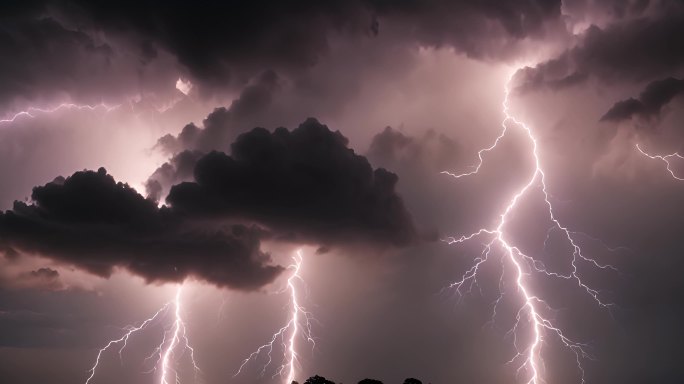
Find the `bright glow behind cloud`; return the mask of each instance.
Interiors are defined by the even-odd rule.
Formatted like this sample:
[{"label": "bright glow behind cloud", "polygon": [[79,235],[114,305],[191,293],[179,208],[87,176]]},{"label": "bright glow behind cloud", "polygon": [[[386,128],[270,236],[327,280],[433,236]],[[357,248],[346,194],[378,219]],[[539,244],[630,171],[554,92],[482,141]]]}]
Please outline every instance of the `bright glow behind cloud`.
[{"label": "bright glow behind cloud", "polygon": [[183,80],[182,78],[178,78],[178,79],[176,83],[176,89],[177,89],[184,94],[187,95],[189,94],[193,87],[193,84],[188,80]]}]

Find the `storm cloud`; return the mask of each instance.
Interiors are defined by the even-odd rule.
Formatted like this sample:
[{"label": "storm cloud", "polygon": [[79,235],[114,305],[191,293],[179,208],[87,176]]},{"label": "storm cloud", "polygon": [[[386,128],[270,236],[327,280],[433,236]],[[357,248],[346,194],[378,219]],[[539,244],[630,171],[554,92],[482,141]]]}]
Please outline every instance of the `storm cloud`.
[{"label": "storm cloud", "polygon": [[67,102],[93,105],[99,103],[118,105],[134,99],[138,100],[152,94],[167,97],[177,93],[173,85],[178,75],[177,66],[171,56],[142,43],[130,44],[127,40],[113,36],[107,36],[67,24],[50,15],[45,6],[32,2],[20,4],[3,4],[0,8],[0,55],[13,59],[0,62],[0,81],[3,85],[0,95],[0,104],[3,108],[3,119],[8,111],[15,113],[26,109],[26,104],[45,108]]},{"label": "storm cloud", "polygon": [[[103,169],[78,172],[34,189],[29,202],[15,202],[13,209],[0,214],[0,243],[6,254],[31,253],[53,258],[78,267],[99,276],[108,277],[118,268],[123,268],[149,281],[181,281],[190,276],[221,286],[247,290],[256,289],[272,281],[282,269],[269,263],[270,257],[259,249],[263,237],[283,240],[312,242],[323,245],[340,244],[350,241],[384,245],[406,245],[417,240],[411,218],[394,189],[398,177],[383,169],[373,169],[366,159],[347,147],[347,139],[311,118],[291,132],[284,128],[271,132],[258,128],[240,136],[232,146],[231,156],[215,151],[205,155],[188,151],[181,152],[154,174],[147,185],[152,198],[147,199],[125,184],[118,182]],[[157,207],[161,183],[179,181],[192,175],[194,179],[173,186],[167,199],[169,206]]]},{"label": "storm cloud", "polygon": [[590,25],[579,37],[578,43],[555,58],[521,70],[517,75],[518,86],[523,90],[542,88],[558,89],[584,82],[589,79],[613,83],[624,81],[636,82],[643,81],[652,81],[662,77],[663,73],[669,73],[680,71],[684,65],[684,40],[672,37],[684,34],[684,7],[680,2],[654,2],[648,7],[637,12],[637,16],[618,20],[605,26]]},{"label": "storm cloud", "polygon": [[288,236],[325,243],[337,243],[356,240],[402,245],[411,243],[417,239],[411,218],[394,189],[398,179],[396,175],[381,168],[374,170],[365,158],[356,154],[347,145],[349,141],[339,132],[333,132],[314,119],[309,119],[291,131],[281,127],[272,132],[262,128],[256,128],[238,137],[231,147],[231,155],[214,151],[199,159],[194,170],[194,181],[173,186],[166,200],[177,211],[187,215],[205,217],[224,217],[254,220]]},{"label": "storm cloud", "polygon": [[159,209],[154,202],[144,198],[127,185],[116,181],[102,168],[97,171],[83,171],[66,178],[59,178],[52,182],[34,189],[30,203],[16,202],[13,209],[0,214],[0,241],[4,248],[10,248],[22,253],[36,254],[56,259],[75,266],[99,276],[108,277],[118,268],[123,268],[152,282],[181,281],[190,276],[221,286],[247,290],[259,288],[273,280],[281,271],[280,267],[269,265],[269,256],[259,251],[260,233],[254,229],[238,225],[212,229],[192,226],[181,220],[166,208]]},{"label": "storm cloud", "polygon": [[[6,56],[18,59],[3,63],[2,79],[5,85],[0,102],[21,97],[24,101],[51,100],[66,96],[75,101],[109,98],[113,102],[137,97],[173,95],[176,75],[192,80],[201,95],[225,94],[227,90],[240,88],[261,72],[269,70],[295,77],[319,63],[330,51],[330,39],[337,35],[373,39],[379,34],[400,32],[396,37],[408,43],[436,47],[448,46],[473,57],[494,60],[509,58],[530,40],[547,39],[562,30],[561,2],[557,0],[509,1],[504,5],[493,1],[379,1],[373,0],[280,2],[276,4],[266,1],[206,2],[198,4],[175,2],[161,6],[155,1],[120,2],[114,5],[103,2],[73,0],[59,3],[36,1],[2,5],[3,42],[0,51]],[[32,66],[20,65],[30,61]]]},{"label": "storm cloud", "polygon": [[221,150],[229,147],[238,135],[252,128],[248,125],[261,114],[266,113],[274,94],[279,89],[279,77],[272,71],[267,71],[260,75],[253,83],[246,86],[228,108],[221,107],[217,108],[204,119],[201,128],[192,123],[185,125],[178,135],[167,134],[158,140],[157,147],[165,153],[174,154],[186,150],[191,150],[207,152],[213,150]]},{"label": "storm cloud", "polygon": [[631,98],[617,102],[613,107],[611,107],[601,119],[603,121],[612,121],[617,122],[635,117],[646,119],[657,117],[665,106],[676,97],[684,93],[684,80],[676,79],[671,77],[666,79],[661,80],[650,83],[639,96],[638,99]]}]

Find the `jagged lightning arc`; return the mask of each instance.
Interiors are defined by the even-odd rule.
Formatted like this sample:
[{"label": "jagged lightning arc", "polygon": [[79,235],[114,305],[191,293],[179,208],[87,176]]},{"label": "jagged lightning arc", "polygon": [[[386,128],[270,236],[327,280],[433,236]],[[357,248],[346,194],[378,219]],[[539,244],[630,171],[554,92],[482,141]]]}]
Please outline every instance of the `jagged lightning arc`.
[{"label": "jagged lightning arc", "polygon": [[181,297],[183,285],[178,285],[174,299],[163,306],[151,317],[144,321],[137,327],[127,327],[127,331],[121,338],[112,340],[99,350],[94,364],[89,371],[90,375],[84,383],[88,384],[93,380],[102,357],[103,353],[115,345],[121,345],[118,351],[120,361],[130,337],[155,323],[161,322],[162,318],[170,314],[173,307],[173,321],[170,327],[166,327],[162,340],[145,362],[157,358],[152,368],[148,373],[160,370],[159,384],[180,384],[178,372],[173,365],[174,360],[184,355],[187,351],[196,376],[200,371],[194,356],[194,350],[190,345],[186,332],[186,325],[182,318]]},{"label": "jagged lightning arc", "polygon": [[299,357],[296,346],[296,341],[302,337],[315,348],[315,341],[312,335],[311,327],[312,315],[303,308],[299,301],[301,296],[298,294],[297,281],[301,284],[304,282],[300,274],[303,260],[301,250],[298,250],[293,258],[293,264],[287,266],[292,272],[287,281],[287,290],[290,295],[290,315],[287,323],[276,332],[272,336],[269,342],[259,347],[246,358],[242,363],[235,374],[234,377],[240,374],[245,366],[251,361],[260,356],[265,351],[267,356],[267,361],[262,368],[261,375],[265,374],[267,367],[272,363],[272,354],[276,341],[280,340],[282,344],[283,354],[283,359],[281,364],[276,370],[274,376],[280,376],[284,378],[284,383],[289,384],[294,381]]},{"label": "jagged lightning arc", "polygon": [[39,114],[48,114],[57,112],[61,110],[70,109],[95,111],[101,109],[106,112],[110,112],[120,107],[120,105],[116,105],[110,106],[103,103],[92,105],[87,104],[83,105],[70,103],[64,103],[52,108],[43,108],[31,107],[25,110],[16,113],[10,117],[4,119],[0,119],[0,123],[11,123],[22,117],[34,118]]},{"label": "jagged lightning arc", "polygon": [[677,159],[684,160],[684,156],[676,152],[670,154],[662,155],[654,155],[650,154],[641,148],[639,144],[636,144],[636,149],[643,155],[651,159],[656,160],[660,160],[665,163],[666,169],[673,178],[677,180],[684,181],[684,177],[677,176],[674,170],[671,169],[671,165],[670,160],[673,159]]},{"label": "jagged lightning arc", "polygon": [[[543,313],[551,307],[533,291],[528,281],[534,273],[541,273],[548,277],[564,279],[572,282],[585,291],[599,306],[608,308],[611,304],[603,302],[598,291],[585,284],[578,271],[578,264],[583,262],[602,269],[615,269],[611,266],[601,263],[584,255],[572,232],[557,219],[548,193],[539,153],[538,143],[531,128],[511,115],[509,104],[510,86],[515,70],[509,78],[504,88],[503,114],[502,129],[492,145],[478,151],[478,162],[473,171],[459,174],[446,171],[442,172],[457,179],[477,174],[484,163],[484,155],[494,150],[510,129],[521,129],[531,145],[531,153],[534,159],[534,168],[526,182],[515,192],[502,212],[496,226],[482,228],[473,233],[456,237],[449,237],[445,241],[450,244],[460,244],[480,236],[490,236],[491,240],[486,244],[482,255],[476,258],[474,263],[459,279],[449,286],[460,294],[468,282],[470,288],[477,283],[478,269],[488,260],[493,247],[498,246],[503,250],[501,262],[512,266],[515,273],[515,284],[523,303],[518,310],[515,323],[509,333],[515,338],[513,343],[517,353],[508,363],[518,363],[516,377],[523,377],[527,384],[538,384],[546,382],[543,376],[544,366],[542,356],[542,343],[547,334],[557,337],[563,345],[574,353],[582,383],[585,382],[582,359],[591,357],[586,350],[586,345],[572,340],[566,336],[561,328],[555,326],[553,321]],[[544,263],[522,252],[507,235],[506,228],[508,218],[518,205],[520,199],[535,187],[539,187],[544,197],[544,204],[548,209],[548,215],[554,226],[548,231],[556,230],[561,232],[572,250],[571,271],[566,274],[548,270]],[[524,346],[520,346],[518,338],[525,320],[531,327],[531,336]],[[503,296],[502,292],[494,305],[492,322],[496,316],[497,307]],[[503,266],[499,284],[500,292],[504,284],[504,271]]]}]

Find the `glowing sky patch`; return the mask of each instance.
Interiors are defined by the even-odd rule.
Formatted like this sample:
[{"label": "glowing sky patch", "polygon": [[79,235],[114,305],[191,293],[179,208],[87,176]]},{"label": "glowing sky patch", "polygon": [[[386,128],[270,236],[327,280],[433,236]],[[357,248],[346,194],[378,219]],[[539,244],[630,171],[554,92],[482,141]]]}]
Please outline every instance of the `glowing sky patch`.
[{"label": "glowing sky patch", "polygon": [[183,80],[182,78],[178,78],[175,85],[177,90],[178,90],[184,94],[187,95],[189,94],[193,87],[193,84],[188,80]]}]

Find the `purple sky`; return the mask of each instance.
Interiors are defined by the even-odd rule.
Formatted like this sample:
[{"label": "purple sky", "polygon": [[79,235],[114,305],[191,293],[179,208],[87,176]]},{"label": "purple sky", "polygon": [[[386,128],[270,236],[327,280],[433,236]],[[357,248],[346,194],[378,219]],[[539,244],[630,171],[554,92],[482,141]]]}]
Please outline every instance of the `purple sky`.
[{"label": "purple sky", "polygon": [[[128,325],[138,326],[170,301],[182,283],[182,319],[200,371],[196,376],[187,353],[177,352],[170,364],[182,383],[283,383],[288,377],[276,370],[289,351],[277,342],[271,366],[260,372],[268,357],[262,353],[235,374],[245,358],[288,322],[291,306],[288,284],[290,259],[299,249],[304,259],[297,284],[299,304],[311,314],[315,347],[299,334],[294,337],[299,357],[294,376],[300,383],[316,373],[338,383],[354,383],[368,377],[396,384],[411,376],[428,383],[580,383],[603,383],[683,383],[682,352],[684,241],[684,132],[684,6],[675,0],[341,1],[126,2],[114,4],[75,0],[59,2],[39,1],[0,5],[0,378],[9,384],[86,383],[99,349],[124,335]],[[90,383],[164,384],[161,360],[155,365],[154,350],[174,329],[172,309],[132,336],[120,360],[115,347],[104,352]],[[453,178],[472,170],[503,130],[507,130],[473,176]],[[461,244],[448,243],[485,228],[487,232]],[[535,323],[542,341],[535,343]]]}]

